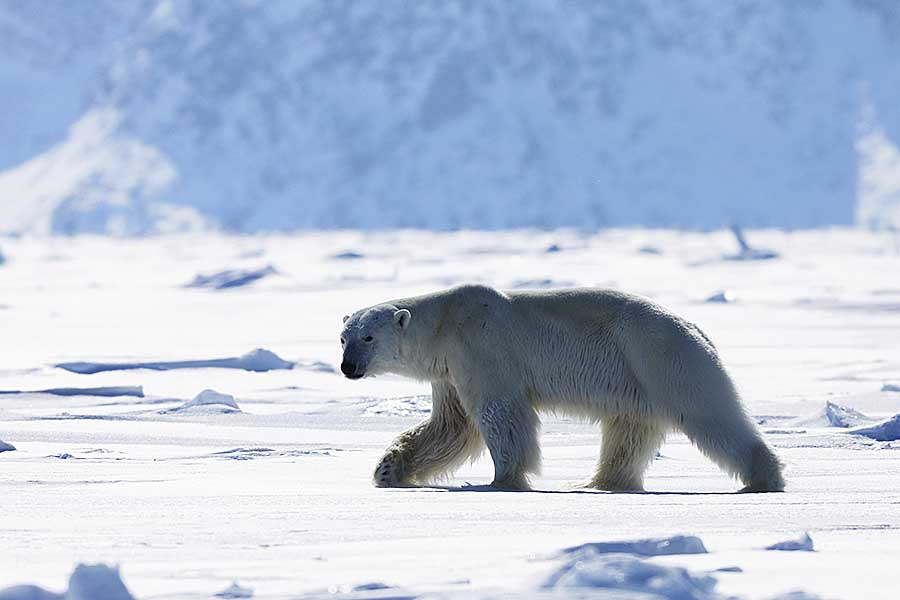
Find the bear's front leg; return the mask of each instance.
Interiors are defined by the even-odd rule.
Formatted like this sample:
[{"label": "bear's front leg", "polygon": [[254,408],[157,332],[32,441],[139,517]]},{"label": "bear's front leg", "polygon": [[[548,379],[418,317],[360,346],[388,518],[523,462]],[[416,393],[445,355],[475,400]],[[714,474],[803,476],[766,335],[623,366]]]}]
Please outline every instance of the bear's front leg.
[{"label": "bear's front leg", "polygon": [[478,421],[481,432],[493,460],[495,471],[492,487],[510,490],[530,490],[528,475],[540,471],[540,453],[538,438],[540,423],[532,407],[524,401],[518,402],[508,399],[495,399],[486,403],[480,412]]},{"label": "bear's front leg", "polygon": [[456,389],[444,382],[434,382],[432,386],[433,409],[430,418],[400,435],[388,449],[375,469],[374,482],[377,487],[395,487],[424,484],[434,479],[446,476],[466,460],[478,455],[483,448],[478,429],[467,416],[461,405]]}]

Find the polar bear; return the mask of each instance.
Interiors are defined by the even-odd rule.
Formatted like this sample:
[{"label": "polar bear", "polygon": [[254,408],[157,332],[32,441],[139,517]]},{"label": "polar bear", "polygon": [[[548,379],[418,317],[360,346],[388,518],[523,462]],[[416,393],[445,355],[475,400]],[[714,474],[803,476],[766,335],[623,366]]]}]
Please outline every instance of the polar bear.
[{"label": "polar bear", "polygon": [[588,487],[605,490],[642,491],[644,474],[669,430],[680,430],[708,457],[731,475],[742,480],[746,492],[783,491],[782,465],[749,419],[711,341],[699,328],[646,298],[613,290],[591,289],[504,292],[481,285],[463,285],[443,291],[379,304],[344,317],[342,373],[351,380],[388,372],[432,383],[433,407],[430,418],[398,436],[375,469],[374,484],[380,487],[420,485],[445,475],[487,447],[494,464],[494,488],[529,490],[529,476],[540,472],[539,411],[583,417],[602,423],[601,456]]}]

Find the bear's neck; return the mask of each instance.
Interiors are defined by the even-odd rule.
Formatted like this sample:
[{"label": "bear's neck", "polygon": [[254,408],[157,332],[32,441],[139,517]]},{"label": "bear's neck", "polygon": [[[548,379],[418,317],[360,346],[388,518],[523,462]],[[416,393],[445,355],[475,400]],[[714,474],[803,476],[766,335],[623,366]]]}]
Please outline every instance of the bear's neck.
[{"label": "bear's neck", "polygon": [[399,374],[423,381],[439,381],[449,379],[449,374],[446,350],[446,337],[452,328],[450,322],[452,317],[450,313],[451,303],[445,298],[436,294],[394,302],[396,306],[410,310],[412,318],[401,343],[401,357],[404,372]]}]

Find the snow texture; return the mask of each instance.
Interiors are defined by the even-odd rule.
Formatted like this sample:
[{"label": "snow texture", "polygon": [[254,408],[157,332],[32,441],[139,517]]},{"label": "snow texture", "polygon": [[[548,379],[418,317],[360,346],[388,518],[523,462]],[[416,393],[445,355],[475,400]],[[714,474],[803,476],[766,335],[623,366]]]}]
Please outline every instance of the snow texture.
[{"label": "snow texture", "polygon": [[420,415],[427,416],[431,411],[431,396],[412,396],[414,397],[392,398],[377,401],[366,407],[364,415],[369,416],[396,416],[407,417],[413,415]]},{"label": "snow texture", "polygon": [[195,288],[204,288],[220,290],[247,286],[277,272],[273,266],[270,265],[263,268],[252,270],[227,270],[207,275],[198,275],[189,283],[184,287]]},{"label": "snow texture", "polygon": [[[620,598],[720,597],[771,600],[792,592],[846,600],[895,600],[900,544],[896,503],[900,493],[900,444],[852,434],[900,413],[900,393],[879,391],[882,383],[897,383],[900,288],[884,279],[896,270],[900,249],[896,233],[838,229],[804,231],[746,230],[754,246],[778,250],[779,260],[724,262],[735,243],[727,229],[707,232],[633,229],[481,232],[343,231],[285,235],[182,234],[139,239],[80,236],[62,239],[25,236],[0,239],[10,258],[0,275],[0,328],[8,345],[0,361],[2,388],[23,393],[0,395],[0,437],[19,450],[0,453],[0,498],[0,541],[0,589],[24,583],[62,594],[68,574],[80,560],[122,565],[127,586],[136,598],[209,598],[236,580],[259,600],[339,598]],[[668,306],[708,334],[734,378],[749,413],[788,468],[785,494],[737,494],[738,485],[680,435],[670,434],[648,469],[644,493],[605,493],[579,487],[596,466],[602,438],[599,426],[566,414],[541,414],[542,473],[533,478],[534,492],[512,494],[492,489],[493,463],[487,453],[427,488],[374,489],[371,470],[398,435],[430,417],[430,386],[390,375],[350,382],[330,367],[341,363],[341,317],[369,304],[475,281],[507,288],[523,280],[552,280],[638,292]],[[207,360],[168,370],[98,371],[89,377],[92,387],[126,387],[139,379],[146,397],[59,396],[31,391],[81,387],[87,377],[53,366],[87,359],[117,365],[232,355],[232,350],[259,346],[302,359],[294,369],[210,369]],[[183,289],[184,280],[248,252],[287,267],[276,284],[236,288],[226,294]],[[818,411],[819,425],[792,426],[796,418],[827,406],[828,401],[877,420],[858,427],[835,427]],[[820,552],[766,552],[763,547],[808,530]],[[177,410],[206,388],[226,392],[238,400],[198,406]],[[726,306],[698,302],[705,291],[739,290],[740,302]],[[693,549],[681,533],[701,539],[708,553],[659,554]],[[334,254],[349,250],[366,254],[361,260],[334,260]],[[658,256],[638,252],[645,244],[666,250]]]},{"label": "snow texture", "polygon": [[805,533],[796,539],[782,541],[768,546],[765,548],[766,550],[783,551],[797,551],[814,552],[814,547],[812,537],[807,533]]},{"label": "snow texture", "polygon": [[94,374],[109,371],[144,369],[159,371],[166,371],[180,369],[216,368],[225,369],[236,369],[257,372],[292,369],[295,363],[283,360],[273,352],[260,348],[238,357],[218,359],[177,361],[118,363],[70,362],[55,364],[57,368],[80,374]]},{"label": "snow texture", "polygon": [[[640,0],[620,6],[603,2],[465,3],[387,1],[357,4],[353,11],[331,2],[198,2],[97,0],[90,2],[0,2],[0,89],[17,91],[0,96],[0,132],[14,132],[0,150],[0,232],[66,233],[93,232],[139,233],[213,227],[239,232],[307,228],[482,228],[637,225],[711,228],[733,220],[747,226],[804,227],[854,223],[885,227],[900,223],[900,118],[896,110],[900,79],[895,60],[900,27],[892,0],[799,2],[687,0],[676,5]],[[735,255],[738,260],[765,258],[759,250]]]},{"label": "snow texture", "polygon": [[883,384],[881,388],[881,391],[888,392],[900,392],[900,384]]},{"label": "snow texture", "polygon": [[900,440],[900,414],[897,414],[892,417],[882,422],[866,427],[852,429],[850,433],[867,437],[877,441],[887,442]]}]

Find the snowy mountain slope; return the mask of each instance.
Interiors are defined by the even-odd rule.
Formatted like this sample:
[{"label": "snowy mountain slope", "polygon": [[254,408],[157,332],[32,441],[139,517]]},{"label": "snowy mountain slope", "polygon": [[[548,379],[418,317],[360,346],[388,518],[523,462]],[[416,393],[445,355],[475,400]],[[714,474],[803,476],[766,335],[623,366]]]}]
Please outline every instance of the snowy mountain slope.
[{"label": "snowy mountain slope", "polygon": [[4,142],[0,145],[0,170],[11,167],[47,150],[64,137],[66,130],[88,109],[89,101],[113,59],[116,47],[126,39],[129,31],[142,21],[152,5],[149,0],[70,2],[63,0],[42,0],[38,2],[24,2],[17,0],[0,0],[0,134]]},{"label": "snowy mountain slope", "polygon": [[[893,166],[858,159],[859,121],[867,106],[890,149],[900,135],[900,117],[892,108],[900,94],[900,18],[894,3],[871,0],[724,3],[702,0],[673,4],[653,2],[413,3],[274,2],[153,2],[134,10],[143,20],[118,38],[102,79],[83,98],[91,109],[114,109],[121,117],[119,132],[159,151],[176,171],[169,184],[142,199],[192,207],[223,228],[236,231],[330,227],[540,227],[639,224],[714,227],[732,219],[745,224],[799,227],[881,221],[884,187],[859,181],[891,181]],[[30,202],[28,194],[13,198],[0,186],[0,203]],[[857,199],[866,193],[868,209],[859,211]],[[60,83],[61,97],[76,93]]]}]

